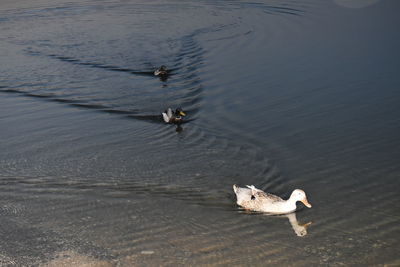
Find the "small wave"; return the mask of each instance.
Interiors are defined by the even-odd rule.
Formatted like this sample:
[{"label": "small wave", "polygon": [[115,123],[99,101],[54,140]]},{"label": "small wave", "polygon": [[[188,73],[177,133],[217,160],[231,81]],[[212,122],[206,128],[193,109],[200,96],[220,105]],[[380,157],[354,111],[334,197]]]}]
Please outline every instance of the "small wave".
[{"label": "small wave", "polygon": [[[114,109],[105,105],[86,103],[84,101],[69,99],[60,98],[56,95],[52,94],[40,94],[36,93],[26,92],[22,90],[13,89],[5,87],[0,87],[1,88],[0,92],[19,94],[25,96],[48,100],[49,101],[67,104],[74,107],[89,109],[93,109],[102,112],[113,114],[125,115],[126,117],[150,122],[160,123],[164,123],[161,114],[148,115],[144,115],[140,114],[137,110],[122,110]],[[190,119],[183,122],[186,123],[194,119]]]},{"label": "small wave", "polygon": [[[40,86],[34,91],[27,89],[28,85],[20,85],[13,88],[2,87],[1,92],[18,93],[27,96],[67,104],[71,106],[96,110],[113,114],[125,115],[127,117],[150,122],[163,122],[161,115],[161,111],[168,107],[183,107],[188,112],[189,116],[185,121],[185,123],[195,120],[195,114],[199,111],[201,104],[202,87],[200,78],[197,73],[199,65],[202,60],[202,49],[194,40],[192,34],[181,38],[182,47],[173,64],[175,66],[169,70],[174,79],[165,84],[167,87],[161,89],[157,92],[154,88],[150,88],[152,101],[148,102],[150,100],[146,87],[137,92],[134,97],[135,103],[141,105],[132,107],[125,97],[120,100],[119,95],[114,99],[107,97],[110,94],[104,91],[107,94],[99,101],[98,99],[104,92],[95,93],[91,88],[85,88],[89,93],[87,97],[83,95],[83,91],[78,88],[71,95],[68,91],[68,95],[58,93],[58,88],[51,88],[51,93],[45,92],[46,85]],[[87,61],[67,56],[50,53],[41,52],[30,48],[24,51],[31,56],[46,57],[58,60],[63,62],[80,66],[131,74],[156,78],[153,73],[154,69],[148,69],[140,70],[95,62]],[[164,103],[155,114],[146,107],[149,104],[153,105],[157,102]],[[140,91],[143,91],[143,101],[140,100],[141,96]],[[89,97],[93,94],[93,98]]]},{"label": "small wave", "polygon": [[247,2],[230,2],[231,7],[232,6],[239,6],[242,8],[255,8],[269,14],[274,15],[286,15],[303,16],[306,12],[305,8],[304,3],[300,5],[295,2],[283,1],[279,1],[279,2],[267,4],[263,3]]},{"label": "small wave", "polygon": [[[47,55],[37,51],[28,50],[27,53],[31,55],[40,56],[45,56],[65,62],[83,66],[86,66],[94,68],[98,68],[107,70],[111,71],[122,72],[137,75],[150,76],[154,76],[154,70],[158,67],[154,66],[152,69],[146,70],[135,70],[133,69],[116,66],[104,64],[96,62],[92,62],[84,61],[74,58],[71,57],[54,54],[49,54]],[[175,71],[177,70],[175,69],[169,69],[171,74]]]},{"label": "small wave", "polygon": [[272,14],[285,14],[290,15],[301,16],[303,15],[305,11],[300,9],[286,7],[278,6],[273,6],[263,5],[262,8],[263,9],[265,13]]}]

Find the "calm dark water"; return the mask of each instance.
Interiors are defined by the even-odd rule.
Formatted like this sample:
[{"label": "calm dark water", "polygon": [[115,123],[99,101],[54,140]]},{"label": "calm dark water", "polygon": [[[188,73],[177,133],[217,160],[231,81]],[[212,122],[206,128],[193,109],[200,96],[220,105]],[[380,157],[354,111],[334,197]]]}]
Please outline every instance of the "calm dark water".
[{"label": "calm dark water", "polygon": [[[331,266],[400,265],[400,137],[400,69],[399,2],[395,0],[318,0],[242,1],[93,1],[14,1],[4,0],[0,5],[0,266],[69,266],[75,264],[91,264],[95,266],[269,265],[288,266]],[[269,216],[244,212],[236,206],[232,187],[234,183],[241,185],[250,184],[287,198],[294,188],[303,188],[314,208],[301,210],[289,216]],[[163,123],[160,114],[168,107],[182,107],[188,114],[188,119],[181,129]],[[159,65],[167,65],[173,72],[164,82],[151,74]]]}]

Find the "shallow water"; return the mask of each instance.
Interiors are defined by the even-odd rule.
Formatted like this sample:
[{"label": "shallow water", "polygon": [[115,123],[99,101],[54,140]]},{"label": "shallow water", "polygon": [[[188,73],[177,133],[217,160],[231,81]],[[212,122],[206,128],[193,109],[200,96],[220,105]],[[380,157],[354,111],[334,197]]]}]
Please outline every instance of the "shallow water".
[{"label": "shallow water", "polygon": [[[400,265],[399,192],[400,68],[397,1],[315,1],[143,1],[22,1],[5,1],[0,2],[0,174],[0,265],[32,265],[69,266],[74,263],[104,266],[249,265],[255,266],[276,265],[311,266],[320,265]],[[271,216],[243,211],[236,206],[232,184],[251,184],[286,198],[294,188],[304,188],[314,208],[308,209],[299,204],[300,210],[289,216]],[[160,115],[166,108],[180,106],[189,114],[181,128],[164,124]],[[165,81],[153,76],[152,72],[161,64],[171,68],[171,74]]]}]

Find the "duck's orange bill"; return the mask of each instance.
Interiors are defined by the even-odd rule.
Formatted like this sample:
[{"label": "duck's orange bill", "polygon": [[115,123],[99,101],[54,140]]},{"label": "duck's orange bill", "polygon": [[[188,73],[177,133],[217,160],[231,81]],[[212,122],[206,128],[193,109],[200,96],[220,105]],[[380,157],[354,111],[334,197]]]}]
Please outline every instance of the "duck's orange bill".
[{"label": "duck's orange bill", "polygon": [[305,197],[302,201],[301,199],[301,201],[306,207],[311,208],[312,206]]},{"label": "duck's orange bill", "polygon": [[179,114],[182,116],[186,116],[186,113],[182,112],[184,111],[179,111]]}]

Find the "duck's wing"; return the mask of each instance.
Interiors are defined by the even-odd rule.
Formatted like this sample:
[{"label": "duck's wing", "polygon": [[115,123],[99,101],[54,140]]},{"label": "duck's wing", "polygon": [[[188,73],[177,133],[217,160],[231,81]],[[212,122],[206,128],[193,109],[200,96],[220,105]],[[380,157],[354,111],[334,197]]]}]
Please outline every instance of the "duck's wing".
[{"label": "duck's wing", "polygon": [[170,121],[170,117],[167,115],[168,114],[163,112],[162,115],[165,122],[168,123]]},{"label": "duck's wing", "polygon": [[170,119],[173,115],[173,113],[171,108],[168,108],[167,113],[167,115]]},{"label": "duck's wing", "polygon": [[156,76],[160,75],[160,70],[158,69],[154,71],[154,75]]},{"label": "duck's wing", "polygon": [[251,191],[252,196],[257,197],[255,198],[260,198],[273,202],[278,202],[283,201],[283,199],[275,195],[268,193],[267,193],[260,189],[254,187],[256,186],[253,185],[249,186],[248,184],[247,186]]},{"label": "duck's wing", "polygon": [[265,192],[261,190],[254,187],[256,186],[252,185],[250,186],[248,185],[245,186],[248,187],[251,191],[252,195],[254,195],[258,192]]},{"label": "duck's wing", "polygon": [[275,195],[261,191],[259,191],[254,194],[254,196],[258,199],[262,199],[270,202],[272,203],[285,201],[283,199]]}]

